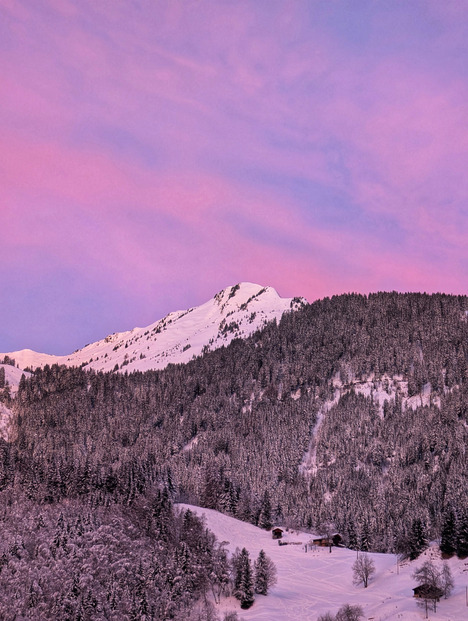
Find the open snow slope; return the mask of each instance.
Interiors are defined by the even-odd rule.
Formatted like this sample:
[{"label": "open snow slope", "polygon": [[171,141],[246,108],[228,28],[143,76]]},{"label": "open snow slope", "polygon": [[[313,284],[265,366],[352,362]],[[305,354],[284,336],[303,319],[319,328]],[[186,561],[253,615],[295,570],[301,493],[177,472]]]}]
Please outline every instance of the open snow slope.
[{"label": "open snow slope", "polygon": [[0,360],[6,355],[15,360],[20,368],[35,368],[55,364],[63,364],[69,366],[82,366],[104,371],[118,370],[125,371],[160,369],[171,363],[184,363],[206,351],[215,349],[227,344],[235,338],[245,338],[274,319],[279,320],[284,312],[298,308],[306,301],[298,298],[290,299],[280,298],[274,289],[250,283],[241,283],[221,291],[203,305],[186,310],[173,312],[147,327],[110,335],[104,339],[64,356],[56,356],[38,353],[28,349],[0,355]]},{"label": "open snow slope", "polygon": [[372,373],[366,378],[348,377],[345,384],[340,378],[340,373],[336,373],[333,379],[333,397],[323,403],[317,414],[317,419],[308,448],[299,467],[300,472],[304,474],[315,474],[319,468],[323,467],[323,464],[317,463],[317,444],[320,440],[320,431],[322,424],[331,408],[336,405],[343,396],[353,391],[370,399],[375,403],[382,419],[384,415],[384,402],[395,402],[396,397],[400,399],[403,409],[409,408],[414,410],[419,407],[432,405],[440,408],[440,397],[433,394],[431,384],[427,383],[419,394],[408,397],[408,381],[400,375],[391,377],[385,374],[378,378]]},{"label": "open snow slope", "polygon": [[[341,548],[333,548],[331,555],[327,548],[318,548],[306,553],[303,545],[290,545],[280,546],[271,537],[271,533],[212,510],[186,505],[178,505],[205,515],[207,525],[215,534],[219,541],[225,541],[230,552],[246,546],[253,562],[262,548],[275,563],[278,574],[278,582],[268,596],[257,595],[254,605],[248,610],[241,612],[239,602],[234,598],[226,598],[218,605],[221,610],[237,610],[240,617],[248,621],[315,621],[319,615],[329,611],[334,615],[344,603],[362,606],[364,613],[363,619],[377,621],[395,620],[406,621],[419,621],[425,618],[425,611],[418,606],[411,589],[416,585],[411,575],[417,567],[430,558],[437,564],[442,562],[437,547],[432,547],[415,561],[400,563],[397,573],[396,556],[387,554],[369,554],[376,566],[376,572],[367,589],[353,585],[352,566],[356,558],[356,552]],[[468,560],[453,559],[448,560],[455,582],[454,591],[448,599],[441,599],[436,613],[429,611],[429,618],[434,621],[460,621],[468,619],[468,608],[465,601],[465,589],[468,584]],[[283,541],[307,543],[313,535],[299,532],[286,532]]]},{"label": "open snow slope", "polygon": [[12,411],[8,408],[0,401],[0,437],[7,441],[9,440],[10,436],[10,426],[13,415]]},{"label": "open snow slope", "polygon": [[[18,390],[20,380],[22,375],[30,376],[30,373],[22,371],[22,370],[10,365],[0,364],[0,368],[3,368],[5,371],[5,380],[8,384],[10,388],[10,395],[15,396]],[[3,355],[0,353],[0,358],[3,359]]]},{"label": "open snow slope", "polygon": [[[21,378],[23,374],[29,376],[30,374],[10,365],[0,364],[0,368],[3,368],[5,372],[5,381],[9,388],[10,394],[12,397],[16,396]],[[4,403],[0,402],[0,437],[6,440],[10,440],[10,424],[13,416],[12,412]]]}]

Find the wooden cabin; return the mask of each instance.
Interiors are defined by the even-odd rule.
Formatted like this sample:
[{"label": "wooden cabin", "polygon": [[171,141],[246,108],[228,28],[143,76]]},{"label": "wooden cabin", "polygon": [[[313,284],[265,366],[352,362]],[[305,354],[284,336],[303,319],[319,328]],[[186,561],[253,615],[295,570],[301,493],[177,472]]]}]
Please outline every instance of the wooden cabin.
[{"label": "wooden cabin", "polygon": [[413,589],[413,597],[417,598],[434,600],[438,602],[444,594],[443,590],[437,587],[425,583],[418,586]]},{"label": "wooden cabin", "polygon": [[277,527],[272,529],[272,538],[275,539],[281,539],[283,535],[283,531],[281,528]]},{"label": "wooden cabin", "polygon": [[342,543],[342,536],[336,533],[329,537],[325,536],[313,539],[312,542],[313,545],[321,547],[340,546]]}]

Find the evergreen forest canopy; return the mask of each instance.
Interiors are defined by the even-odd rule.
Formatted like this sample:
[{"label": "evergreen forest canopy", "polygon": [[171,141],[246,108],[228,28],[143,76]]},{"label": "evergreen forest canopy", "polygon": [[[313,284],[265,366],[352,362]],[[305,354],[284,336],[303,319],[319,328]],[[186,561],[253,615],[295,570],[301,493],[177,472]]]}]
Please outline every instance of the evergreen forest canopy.
[{"label": "evergreen forest canopy", "polygon": [[[277,523],[340,532],[348,546],[359,549],[403,553],[415,558],[429,539],[449,539],[452,553],[468,556],[468,377],[468,299],[464,296],[379,293],[367,296],[352,294],[321,300],[284,315],[279,325],[273,322],[247,340],[239,340],[184,365],[170,365],[166,370],[122,375],[55,366],[37,370],[30,379],[23,378],[11,407],[16,415],[11,441],[0,445],[0,489],[37,506],[85,505],[99,508],[113,506],[128,510],[164,489],[170,498],[213,508],[264,527]],[[375,387],[373,392],[359,389],[365,384]],[[381,400],[383,386],[389,399]]]}]

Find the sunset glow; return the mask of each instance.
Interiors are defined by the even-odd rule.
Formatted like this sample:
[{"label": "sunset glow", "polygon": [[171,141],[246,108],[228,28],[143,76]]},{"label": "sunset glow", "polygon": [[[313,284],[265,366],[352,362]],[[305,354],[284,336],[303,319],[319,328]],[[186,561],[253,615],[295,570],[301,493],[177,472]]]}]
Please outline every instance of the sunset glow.
[{"label": "sunset glow", "polygon": [[468,4],[462,0],[366,1],[238,1],[0,0],[0,255],[1,259],[0,352],[29,348],[61,355],[110,333],[152,323],[170,311],[200,304],[228,285],[246,281],[273,286],[281,296],[314,299],[350,291],[367,292],[385,290],[468,293]]}]

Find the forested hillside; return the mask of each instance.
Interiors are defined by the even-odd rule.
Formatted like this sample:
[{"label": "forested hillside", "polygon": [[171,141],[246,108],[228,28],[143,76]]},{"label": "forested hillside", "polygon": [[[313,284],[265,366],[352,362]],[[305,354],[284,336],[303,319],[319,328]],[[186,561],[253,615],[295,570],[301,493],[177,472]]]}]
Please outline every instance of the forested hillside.
[{"label": "forested hillside", "polygon": [[18,487],[33,501],[51,503],[69,499],[101,505],[115,501],[127,507],[153,489],[166,486],[173,498],[218,509],[247,521],[266,526],[276,521],[339,530],[350,547],[417,554],[428,538],[438,538],[450,518],[454,549],[463,554],[468,541],[468,395],[467,362],[468,348],[467,297],[442,295],[380,293],[368,296],[348,295],[325,299],[283,316],[279,325],[272,323],[246,340],[239,340],[184,365],[171,365],[166,370],[125,375],[88,372],[75,368],[47,367],[22,380],[13,407],[17,420],[10,444],[2,444],[0,481],[3,488]]},{"label": "forested hillside", "polygon": [[110,502],[101,505],[81,500],[40,503],[26,499],[17,489],[0,491],[2,534],[0,549],[0,618],[4,621],[27,619],[38,621],[95,621],[103,619],[111,621],[200,621],[201,617],[193,611],[194,604],[209,592],[220,592],[229,586],[229,565],[226,552],[200,519],[190,511],[175,512],[165,491],[136,500],[129,507]]}]

